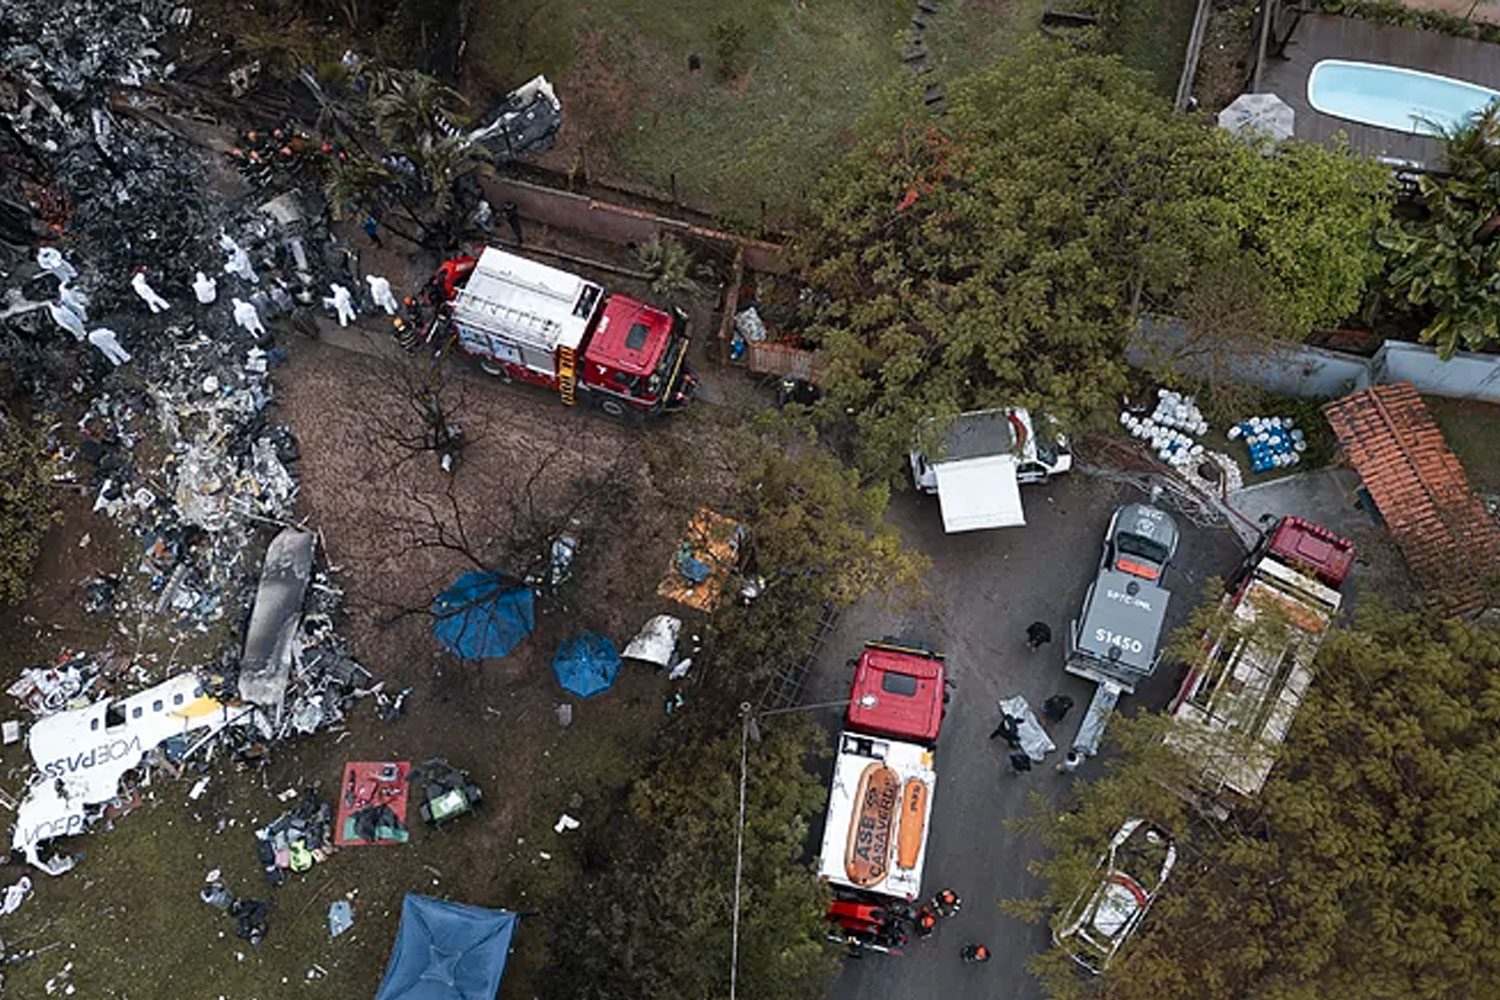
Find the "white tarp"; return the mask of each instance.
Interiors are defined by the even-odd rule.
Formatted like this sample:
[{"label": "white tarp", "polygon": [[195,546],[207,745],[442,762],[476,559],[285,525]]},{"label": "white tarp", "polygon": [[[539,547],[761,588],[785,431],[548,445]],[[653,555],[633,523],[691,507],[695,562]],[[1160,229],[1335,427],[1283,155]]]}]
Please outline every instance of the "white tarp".
[{"label": "white tarp", "polygon": [[105,803],[116,796],[121,778],[138,765],[145,754],[171,737],[198,732],[203,736],[223,728],[240,712],[198,692],[202,683],[191,671],[118,701],[101,700],[83,708],[60,712],[37,721],[31,728],[27,743],[38,774],[17,811],[12,849],[23,850],[31,863],[55,875],[71,867],[71,861],[50,866],[39,861],[38,846],[48,839],[84,833],[88,807]]},{"label": "white tarp", "polygon": [[1007,453],[953,462],[940,462],[934,468],[937,479],[937,489],[945,531],[949,533],[1024,525],[1025,521],[1020,495],[1015,458]]},{"label": "white tarp", "polygon": [[1033,761],[1040,762],[1049,753],[1057,748],[1037,719],[1024,697],[1018,695],[999,701],[999,711],[1019,720],[1017,735],[1022,749]]},{"label": "white tarp", "polygon": [[682,623],[680,618],[663,614],[650,618],[621,653],[622,659],[645,662],[660,669],[673,665],[673,660]]}]

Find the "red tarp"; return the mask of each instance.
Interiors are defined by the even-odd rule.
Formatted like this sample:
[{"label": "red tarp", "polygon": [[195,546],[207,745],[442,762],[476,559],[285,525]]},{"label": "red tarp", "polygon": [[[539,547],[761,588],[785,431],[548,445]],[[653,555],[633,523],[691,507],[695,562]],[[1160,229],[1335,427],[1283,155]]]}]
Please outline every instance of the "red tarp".
[{"label": "red tarp", "polygon": [[[409,787],[407,777],[410,771],[410,763],[406,761],[393,762],[347,762],[338,792],[338,805],[334,841],[339,847],[375,844],[403,843],[407,840],[405,828]],[[382,832],[364,840],[356,833],[362,811],[387,807],[401,827],[399,836],[391,835],[389,816],[381,814],[386,821],[374,824]]]}]

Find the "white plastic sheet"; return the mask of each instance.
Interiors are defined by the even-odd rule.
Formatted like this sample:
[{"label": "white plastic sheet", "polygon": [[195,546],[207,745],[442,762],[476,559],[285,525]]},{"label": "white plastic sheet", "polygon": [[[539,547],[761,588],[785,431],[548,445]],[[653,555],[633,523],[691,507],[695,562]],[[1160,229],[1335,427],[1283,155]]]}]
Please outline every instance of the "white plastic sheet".
[{"label": "white plastic sheet", "polygon": [[1056,746],[1041,725],[1024,697],[1018,695],[999,701],[999,711],[1019,720],[1018,735],[1022,750],[1034,761],[1041,762],[1047,754],[1055,750]]}]

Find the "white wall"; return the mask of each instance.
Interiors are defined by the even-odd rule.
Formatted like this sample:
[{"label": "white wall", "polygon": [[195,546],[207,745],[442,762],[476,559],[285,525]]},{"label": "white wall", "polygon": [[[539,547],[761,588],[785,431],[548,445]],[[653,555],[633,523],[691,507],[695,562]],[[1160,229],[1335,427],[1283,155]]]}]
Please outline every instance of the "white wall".
[{"label": "white wall", "polygon": [[[1305,346],[1281,352],[1274,360],[1241,364],[1237,374],[1244,380],[1279,393],[1307,398],[1339,396],[1374,385],[1410,381],[1419,392],[1438,396],[1500,403],[1500,356],[1460,352],[1446,362],[1430,346],[1387,340],[1372,358]],[[1144,367],[1183,334],[1180,325],[1163,317],[1145,319],[1128,346],[1125,356],[1130,363]]]}]

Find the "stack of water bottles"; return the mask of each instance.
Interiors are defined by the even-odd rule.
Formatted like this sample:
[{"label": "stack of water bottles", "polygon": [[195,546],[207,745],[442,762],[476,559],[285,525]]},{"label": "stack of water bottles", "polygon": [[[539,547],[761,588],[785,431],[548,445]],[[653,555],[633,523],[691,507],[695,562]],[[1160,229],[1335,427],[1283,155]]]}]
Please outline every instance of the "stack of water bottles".
[{"label": "stack of water bottles", "polygon": [[1208,426],[1192,397],[1163,388],[1158,390],[1158,403],[1149,417],[1139,418],[1128,412],[1120,413],[1120,422],[1133,436],[1147,441],[1160,459],[1170,465],[1182,468],[1189,466],[1203,454],[1203,447],[1195,441],[1195,437],[1207,431]]},{"label": "stack of water bottles", "polygon": [[1306,447],[1304,432],[1295,426],[1295,418],[1253,416],[1228,429],[1228,436],[1231,440],[1243,438],[1248,450],[1252,472],[1261,473],[1298,464]]}]

